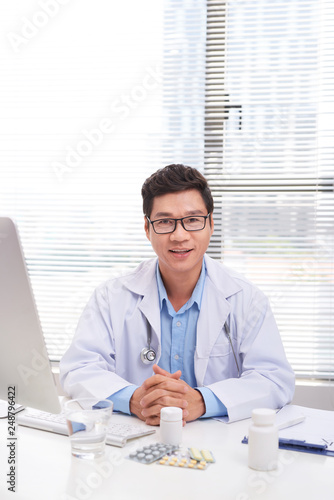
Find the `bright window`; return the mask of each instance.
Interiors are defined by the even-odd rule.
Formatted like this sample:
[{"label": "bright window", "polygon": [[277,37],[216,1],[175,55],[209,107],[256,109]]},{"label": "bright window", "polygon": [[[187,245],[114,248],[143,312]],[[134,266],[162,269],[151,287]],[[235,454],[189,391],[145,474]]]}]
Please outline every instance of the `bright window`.
[{"label": "bright window", "polygon": [[243,272],[268,295],[283,339],[288,357],[299,377],[329,379],[334,375],[334,168],[334,43],[333,32],[334,6],[332,1],[299,0],[222,2],[208,0],[208,23],[206,108],[207,112],[206,143],[206,168],[216,193],[220,234],[216,235],[216,254],[225,264]]},{"label": "bright window", "polygon": [[214,0],[150,0],[121,2],[76,0],[16,0],[0,7],[0,27],[6,38],[0,49],[2,72],[0,83],[0,214],[12,216],[17,221],[51,360],[58,360],[71,341],[79,315],[96,285],[154,255],[144,234],[140,190],[144,179],[157,169],[170,163],[186,163],[202,170],[208,178],[215,197],[215,234],[208,253],[244,274],[269,295],[289,358],[299,377],[332,378],[334,371],[334,333],[333,260],[334,236],[333,171],[334,76],[333,6],[331,1],[297,0],[222,1]]}]

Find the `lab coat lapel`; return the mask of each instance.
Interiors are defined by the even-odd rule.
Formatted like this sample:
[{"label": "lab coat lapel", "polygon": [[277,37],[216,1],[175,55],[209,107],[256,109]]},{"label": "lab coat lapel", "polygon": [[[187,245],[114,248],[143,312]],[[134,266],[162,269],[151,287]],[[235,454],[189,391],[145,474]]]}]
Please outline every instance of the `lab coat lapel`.
[{"label": "lab coat lapel", "polygon": [[199,317],[197,327],[197,336],[195,358],[195,374],[198,385],[203,386],[204,379],[207,369],[210,353],[218,338],[230,313],[231,308],[227,298],[241,290],[240,285],[232,278],[228,274],[225,270],[222,264],[217,262],[205,255],[205,260],[207,273]]},{"label": "lab coat lapel", "polygon": [[208,363],[211,350],[223,328],[226,320],[230,312],[230,306],[222,292],[216,288],[208,278],[206,281],[197,327],[197,341],[195,359],[195,374],[198,385],[202,387]]},{"label": "lab coat lapel", "polygon": [[148,321],[152,331],[152,346],[157,350],[157,354],[160,354],[161,325],[160,322],[160,311],[158,291],[156,279],[156,269],[157,259],[153,259],[143,263],[138,272],[133,278],[126,283],[127,287],[133,292],[143,297],[138,307]]},{"label": "lab coat lapel", "polygon": [[146,295],[144,295],[143,299],[140,304],[139,308],[147,319],[152,329],[152,341],[153,339],[153,335],[155,335],[157,339],[159,344],[160,344],[161,333],[160,312],[159,300],[158,295],[158,290],[154,291],[152,286]]}]

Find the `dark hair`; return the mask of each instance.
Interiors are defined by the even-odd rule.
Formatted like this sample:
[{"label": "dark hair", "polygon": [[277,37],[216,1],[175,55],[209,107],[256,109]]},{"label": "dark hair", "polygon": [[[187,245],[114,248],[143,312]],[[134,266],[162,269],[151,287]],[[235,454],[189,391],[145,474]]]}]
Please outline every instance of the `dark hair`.
[{"label": "dark hair", "polygon": [[212,214],[214,205],[210,189],[204,176],[197,169],[181,164],[171,164],[157,171],[144,181],[141,192],[143,200],[143,213],[150,218],[153,205],[153,201],[155,197],[169,193],[195,189],[199,191],[207,208],[208,213]]}]

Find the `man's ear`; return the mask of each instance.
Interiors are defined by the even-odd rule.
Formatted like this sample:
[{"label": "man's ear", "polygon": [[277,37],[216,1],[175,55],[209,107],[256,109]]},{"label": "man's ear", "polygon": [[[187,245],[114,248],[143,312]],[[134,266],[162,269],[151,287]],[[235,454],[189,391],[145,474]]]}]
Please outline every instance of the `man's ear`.
[{"label": "man's ear", "polygon": [[210,219],[211,235],[211,237],[214,231],[214,224],[213,215],[211,212],[209,219]]},{"label": "man's ear", "polygon": [[147,239],[150,241],[149,227],[149,223],[146,216],[144,216],[144,228],[146,235]]}]

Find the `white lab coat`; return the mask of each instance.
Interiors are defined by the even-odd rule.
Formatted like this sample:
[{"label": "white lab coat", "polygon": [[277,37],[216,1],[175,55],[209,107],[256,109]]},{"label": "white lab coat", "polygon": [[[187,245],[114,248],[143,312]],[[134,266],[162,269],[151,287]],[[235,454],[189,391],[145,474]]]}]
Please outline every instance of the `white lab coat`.
[{"label": "white lab coat", "polygon": [[[257,288],[244,278],[205,255],[207,274],[197,328],[197,337],[194,364],[197,387],[207,386],[227,407],[229,422],[249,417],[252,409],[260,407],[278,408],[291,401],[294,391],[294,374],[286,358],[279,333],[267,299]],[[96,289],[81,317],[73,342],[60,363],[61,382],[65,391],[73,397],[92,396],[98,400],[105,398],[131,384],[141,385],[143,381],[152,375],[152,366],[144,364],[140,358],[141,349],[147,346],[147,329],[151,328],[151,345],[157,353],[157,362],[161,352],[160,312],[156,274],[157,258],[144,262],[132,272],[122,277],[110,280]],[[240,378],[232,350],[224,328],[225,320],[229,325],[234,348],[241,374]]]}]

